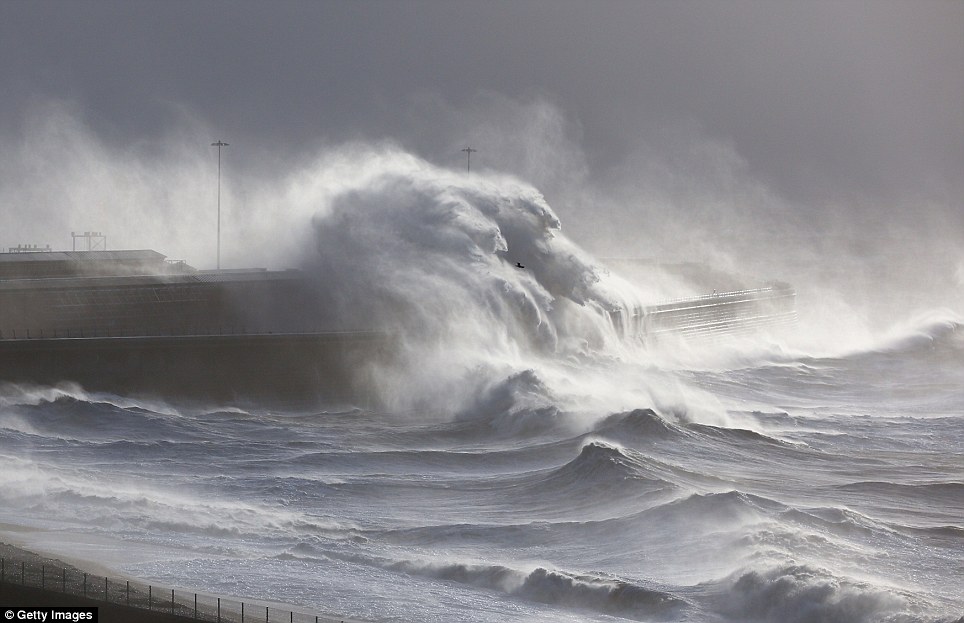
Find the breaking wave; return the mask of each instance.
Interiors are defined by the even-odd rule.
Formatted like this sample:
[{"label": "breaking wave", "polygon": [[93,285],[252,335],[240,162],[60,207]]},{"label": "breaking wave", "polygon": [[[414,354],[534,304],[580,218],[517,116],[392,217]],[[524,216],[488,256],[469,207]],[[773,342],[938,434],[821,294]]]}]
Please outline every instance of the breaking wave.
[{"label": "breaking wave", "polygon": [[715,607],[732,621],[780,621],[784,623],[809,623],[817,621],[828,623],[918,623],[939,621],[925,611],[913,596],[894,589],[885,590],[864,582],[835,576],[825,569],[803,565],[790,565],[761,571],[740,572],[724,581],[719,588],[722,592]]},{"label": "breaking wave", "polygon": [[590,610],[638,620],[668,620],[676,617],[688,606],[685,600],[666,591],[598,575],[572,573],[540,567],[527,571],[502,565],[405,561],[392,564],[390,568],[404,573],[465,584],[506,593],[525,600],[583,610]]},{"label": "breaking wave", "polygon": [[612,275],[562,233],[560,221],[540,193],[520,180],[506,176],[468,175],[450,172],[394,151],[370,156],[378,163],[368,173],[339,181],[336,187],[317,194],[318,211],[313,220],[314,250],[305,260],[306,270],[324,296],[325,325],[379,327],[398,336],[400,364],[377,369],[378,385],[390,402],[409,409],[431,408],[464,413],[473,401],[504,402],[507,389],[491,386],[504,378],[519,391],[521,385],[534,383],[525,370],[537,369],[542,383],[551,382],[553,368],[578,365],[601,354],[611,356],[626,350],[611,311],[638,306],[639,295],[629,284]]}]

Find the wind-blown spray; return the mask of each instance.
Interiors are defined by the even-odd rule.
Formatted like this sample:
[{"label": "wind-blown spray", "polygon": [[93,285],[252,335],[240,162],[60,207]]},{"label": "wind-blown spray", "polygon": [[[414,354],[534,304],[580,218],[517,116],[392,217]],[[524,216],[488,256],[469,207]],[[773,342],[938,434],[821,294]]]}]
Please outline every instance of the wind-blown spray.
[{"label": "wind-blown spray", "polygon": [[464,383],[481,365],[517,372],[539,365],[599,355],[610,356],[627,347],[613,323],[612,311],[638,305],[639,297],[631,286],[609,273],[562,233],[560,221],[537,189],[509,176],[462,174],[441,169],[400,153],[383,153],[368,156],[378,162],[373,173],[371,161],[353,181],[339,180],[339,188],[324,200],[312,222],[316,248],[306,267],[323,299],[327,323],[337,326],[372,326],[395,333],[403,350],[404,374],[395,376],[394,396],[401,385],[412,388],[422,397],[431,386],[450,395],[464,395],[450,386]]}]

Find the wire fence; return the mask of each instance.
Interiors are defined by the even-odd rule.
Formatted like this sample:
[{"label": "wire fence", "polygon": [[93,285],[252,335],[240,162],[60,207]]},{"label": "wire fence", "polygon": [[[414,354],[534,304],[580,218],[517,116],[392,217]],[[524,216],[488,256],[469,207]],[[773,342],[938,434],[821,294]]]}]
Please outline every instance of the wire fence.
[{"label": "wire fence", "polygon": [[0,558],[0,598],[3,598],[4,588],[20,586],[71,595],[109,604],[116,604],[203,621],[222,623],[256,623],[260,621],[267,623],[320,623],[341,620],[331,615],[319,615],[254,600],[247,601],[115,578],[90,574],[69,566],[63,566],[30,561]]}]

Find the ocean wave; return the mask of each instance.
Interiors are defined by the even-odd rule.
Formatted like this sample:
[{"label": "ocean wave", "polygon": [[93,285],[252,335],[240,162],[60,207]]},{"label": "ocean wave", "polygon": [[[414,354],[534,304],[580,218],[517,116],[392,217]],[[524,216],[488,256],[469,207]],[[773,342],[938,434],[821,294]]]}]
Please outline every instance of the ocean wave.
[{"label": "ocean wave", "polygon": [[593,429],[594,433],[620,440],[646,441],[663,440],[680,437],[684,434],[683,430],[678,426],[669,422],[651,409],[636,409],[629,412],[610,415],[597,424]]},{"label": "ocean wave", "polygon": [[482,386],[474,397],[456,415],[456,420],[473,421],[492,432],[511,436],[541,434],[553,429],[563,417],[563,413],[557,405],[561,402],[553,396],[550,388],[533,369],[526,369]]},{"label": "ocean wave", "polygon": [[806,527],[819,530],[824,533],[847,537],[858,535],[873,537],[885,533],[893,532],[884,523],[877,521],[866,515],[847,508],[832,506],[801,509],[788,507],[783,515],[788,519]]},{"label": "ocean wave", "polygon": [[719,584],[713,609],[733,621],[759,621],[789,623],[920,623],[944,620],[919,598],[891,587],[883,588],[870,583],[837,576],[825,569],[804,565],[785,565],[763,570],[740,571],[730,576]]},{"label": "ocean wave", "polygon": [[98,392],[88,392],[79,384],[72,382],[65,382],[54,385],[40,385],[29,383],[0,382],[0,409],[19,406],[37,406],[45,404],[66,403],[74,403],[84,405],[102,405],[122,409],[137,410],[166,415],[179,415],[179,411],[170,405],[161,401],[121,396]]},{"label": "ocean wave", "polygon": [[892,352],[930,350],[937,348],[948,349],[959,352],[964,348],[964,318],[950,309],[937,309],[923,312],[892,328],[883,338],[874,350],[880,352]]},{"label": "ocean wave", "polygon": [[25,383],[0,382],[0,410],[13,406],[32,405],[32,406],[64,400],[88,401],[89,396],[80,385],[73,383],[63,383],[53,386],[48,386]]},{"label": "ocean wave", "polygon": [[119,400],[103,399],[85,394],[65,393],[55,388],[47,388],[37,392],[30,392],[21,400],[0,409],[0,428],[20,430],[46,441],[75,441],[87,444],[138,443],[151,443],[169,440],[183,439],[192,435],[190,422],[172,412],[155,411],[145,405]]},{"label": "ocean wave", "polygon": [[787,510],[787,506],[771,499],[734,490],[724,492],[708,493],[695,493],[642,512],[640,517],[655,518],[659,515],[661,523],[675,518],[676,521],[690,523],[739,524],[766,518]]},{"label": "ocean wave", "polygon": [[787,448],[795,448],[794,444],[770,436],[750,429],[740,428],[728,428],[694,423],[688,425],[688,429],[698,433],[706,437],[711,437],[744,444],[748,443],[754,445],[765,444]]},{"label": "ocean wave", "polygon": [[301,533],[332,534],[354,526],[297,511],[254,502],[206,497],[203,493],[186,491],[174,485],[164,486],[134,475],[108,482],[101,479],[97,470],[49,466],[35,461],[0,455],[0,507],[18,509],[47,522],[63,522],[65,526],[80,521],[99,530],[129,534],[187,534],[214,537],[247,538],[257,539]]},{"label": "ocean wave", "polygon": [[576,609],[589,610],[639,620],[666,620],[678,618],[688,605],[685,600],[665,590],[645,586],[603,575],[581,574],[539,567],[528,571],[507,566],[484,563],[417,561],[402,561],[389,565],[390,569],[408,574],[474,586],[479,588],[503,592],[524,600]]},{"label": "ocean wave", "polygon": [[607,488],[625,487],[627,481],[643,482],[661,487],[671,486],[669,482],[653,476],[650,472],[647,459],[634,451],[597,440],[585,444],[576,458],[555,470],[541,484],[551,484],[557,487],[566,487],[580,483],[595,487]]},{"label": "ocean wave", "polygon": [[821,367],[828,363],[853,361],[862,363],[871,358],[882,356],[893,358],[910,356],[931,358],[953,356],[959,360],[964,349],[964,317],[949,309],[944,308],[924,311],[896,324],[877,336],[875,340],[863,347],[834,356],[822,357],[804,357],[801,361],[812,362]]},{"label": "ocean wave", "polygon": [[[345,473],[354,473],[358,476],[340,490],[364,491],[366,495],[396,495],[404,489],[408,495],[436,499],[451,498],[453,489],[457,490],[460,499],[473,499],[499,513],[511,508],[522,510],[541,520],[558,520],[621,513],[627,503],[651,505],[676,493],[678,487],[666,478],[672,476],[674,469],[628,448],[621,448],[601,440],[590,438],[581,445],[576,456],[554,467],[545,467],[545,462],[553,460],[570,442],[552,444],[520,451],[485,453],[446,452],[442,451],[401,453],[394,452],[363,456],[346,455],[340,464],[335,455],[325,458],[326,464]],[[419,477],[398,478],[399,470],[410,470]],[[430,478],[424,477],[428,470],[434,475]],[[376,467],[382,470],[378,473],[371,472]]]},{"label": "ocean wave", "polygon": [[459,560],[432,558],[398,558],[368,553],[350,544],[337,548],[304,541],[288,547],[274,558],[317,564],[329,565],[335,560],[377,568],[414,577],[467,586],[526,601],[644,621],[663,620],[677,620],[690,606],[689,601],[661,585],[621,579],[613,575],[593,572],[574,572],[543,565],[530,566],[503,564],[486,560]]},{"label": "ocean wave", "polygon": [[716,534],[732,530],[735,539],[739,529],[750,524],[768,521],[786,511],[789,507],[773,500],[734,490],[714,493],[692,493],[680,495],[678,489],[667,490],[667,494],[676,496],[666,500],[659,499],[658,503],[635,509],[623,507],[624,514],[606,519],[571,524],[572,529],[583,535],[605,535],[607,540],[620,536],[631,541],[637,540],[634,536],[642,530],[649,532],[664,532],[674,538],[681,530],[691,535]]}]

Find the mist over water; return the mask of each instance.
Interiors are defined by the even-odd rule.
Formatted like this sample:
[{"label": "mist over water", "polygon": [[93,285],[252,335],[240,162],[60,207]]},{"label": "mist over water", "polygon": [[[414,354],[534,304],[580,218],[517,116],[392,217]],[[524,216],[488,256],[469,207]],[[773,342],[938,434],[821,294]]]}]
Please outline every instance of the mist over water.
[{"label": "mist over water", "polygon": [[[393,146],[349,145],[325,152],[290,175],[250,191],[257,201],[283,206],[271,227],[293,241],[274,257],[299,264],[319,295],[318,324],[337,329],[375,328],[397,337],[398,353],[369,369],[378,405],[333,405],[319,412],[275,411],[251,404],[193,406],[90,393],[77,386],[0,388],[0,522],[29,527],[4,538],[55,553],[95,558],[125,573],[162,583],[386,621],[717,621],[950,622],[964,613],[963,525],[964,324],[957,308],[928,307],[881,332],[828,301],[822,309],[800,296],[803,321],[794,333],[766,333],[714,343],[646,343],[626,338],[609,313],[662,298],[579,246],[541,192],[520,178],[489,172],[467,174],[440,167]],[[650,281],[671,292],[674,278],[656,274]],[[125,545],[92,553],[90,543],[118,542]],[[712,268],[739,281],[744,275],[718,264]]]}]

